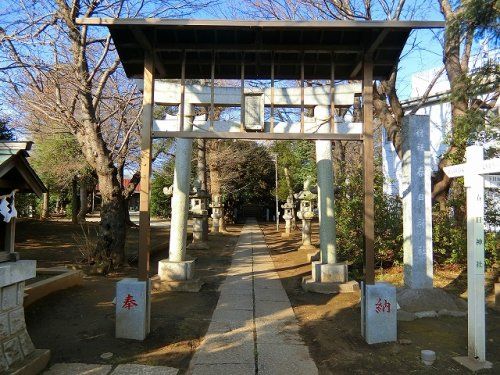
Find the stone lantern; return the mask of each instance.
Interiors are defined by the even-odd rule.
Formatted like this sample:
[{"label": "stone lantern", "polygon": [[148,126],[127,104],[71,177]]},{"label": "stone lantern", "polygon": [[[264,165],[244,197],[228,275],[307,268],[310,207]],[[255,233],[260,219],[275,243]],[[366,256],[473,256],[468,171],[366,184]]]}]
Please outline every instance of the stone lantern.
[{"label": "stone lantern", "polygon": [[34,193],[40,197],[48,191],[27,161],[32,142],[18,142],[0,141],[0,294],[2,298],[0,309],[0,374],[38,374],[44,369],[50,359],[50,350],[35,349],[27,330],[25,322],[23,305],[25,281],[36,277],[36,260],[20,260],[18,255],[15,251],[15,231],[17,212],[15,205],[15,196],[24,193]]},{"label": "stone lantern", "polygon": [[212,221],[212,232],[217,233],[219,233],[220,230],[219,221],[222,216],[222,208],[223,208],[220,195],[217,194],[213,196],[213,200],[210,206],[212,209],[212,214],[211,216],[213,220]]},{"label": "stone lantern", "polygon": [[284,210],[283,218],[285,221],[285,233],[282,233],[282,237],[286,237],[284,238],[290,237],[291,231],[291,222],[293,218],[293,213],[294,205],[293,198],[290,194],[287,198],[287,199],[286,203],[281,206]]},{"label": "stone lantern", "polygon": [[204,239],[203,232],[203,222],[207,219],[208,215],[207,206],[207,201],[209,196],[207,192],[201,188],[201,183],[199,180],[195,180],[193,188],[190,194],[190,213],[193,219],[193,238],[192,243],[188,245],[188,249],[209,249],[208,245]]},{"label": "stone lantern", "polygon": [[309,177],[304,183],[304,186],[302,191],[295,195],[295,198],[300,201],[300,208],[297,213],[297,217],[302,220],[302,245],[299,249],[311,250],[316,249],[311,243],[311,223],[312,219],[316,217],[315,206],[315,202],[318,194],[314,194],[310,189],[311,181]]}]

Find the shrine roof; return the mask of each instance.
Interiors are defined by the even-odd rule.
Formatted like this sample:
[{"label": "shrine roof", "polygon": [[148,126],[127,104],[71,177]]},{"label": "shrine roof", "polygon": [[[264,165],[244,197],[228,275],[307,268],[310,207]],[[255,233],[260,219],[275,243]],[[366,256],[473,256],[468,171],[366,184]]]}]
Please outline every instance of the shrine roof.
[{"label": "shrine roof", "polygon": [[215,79],[241,79],[241,63],[245,63],[245,79],[270,79],[272,60],[275,67],[274,73],[275,79],[300,79],[302,60],[304,64],[304,79],[331,79],[331,62],[335,65],[334,73],[337,80],[362,79],[362,60],[365,53],[372,56],[375,79],[386,79],[398,63],[401,53],[412,30],[444,27],[444,23],[437,21],[257,21],[162,19],[81,18],[77,20],[77,24],[108,27],[127,76],[131,78],[142,78],[145,50],[154,51],[156,66],[155,79],[181,79],[181,66],[185,54],[185,78],[190,79],[210,79],[212,61],[215,54]]},{"label": "shrine roof", "polygon": [[33,192],[39,196],[47,190],[40,178],[31,166],[27,160],[29,156],[28,152],[31,148],[33,142],[24,142],[0,141],[0,192],[5,193],[17,189],[22,192]]}]

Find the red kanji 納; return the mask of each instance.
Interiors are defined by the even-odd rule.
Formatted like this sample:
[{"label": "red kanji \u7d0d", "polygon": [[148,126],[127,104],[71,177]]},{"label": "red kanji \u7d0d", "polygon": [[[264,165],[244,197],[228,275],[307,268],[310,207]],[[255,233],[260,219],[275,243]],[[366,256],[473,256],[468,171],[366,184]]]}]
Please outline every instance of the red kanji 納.
[{"label": "red kanji \u7d0d", "polygon": [[379,297],[377,302],[375,304],[375,310],[377,314],[383,312],[381,313],[386,312],[390,313],[391,305],[385,298],[383,304],[382,301],[380,297]]}]

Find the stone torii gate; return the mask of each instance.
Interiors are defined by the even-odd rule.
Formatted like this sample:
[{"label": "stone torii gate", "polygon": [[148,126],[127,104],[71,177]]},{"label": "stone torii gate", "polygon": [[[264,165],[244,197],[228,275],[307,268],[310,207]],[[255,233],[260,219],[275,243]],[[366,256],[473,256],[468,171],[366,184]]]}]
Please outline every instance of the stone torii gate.
[{"label": "stone torii gate", "polygon": [[[363,233],[365,256],[365,288],[374,285],[374,196],[373,81],[387,79],[396,66],[410,32],[415,29],[443,28],[444,22],[409,21],[251,21],[86,18],[77,20],[77,24],[108,27],[128,78],[144,78],[143,123],[141,131],[141,183],[140,200],[139,271],[138,278],[122,280],[117,295],[117,323],[126,321],[129,328],[127,337],[142,340],[149,333],[150,301],[150,206],[151,146],[152,138],[177,138],[186,152],[190,150],[189,140],[200,138],[269,140],[302,139],[326,141],[337,140],[359,141],[363,143],[364,188]],[[239,132],[214,131],[214,79],[241,79],[241,97],[245,95],[245,80],[271,80],[270,97],[271,114],[269,128],[255,128],[252,117],[242,116]],[[362,81],[363,117],[362,134],[343,134],[334,132],[335,95],[334,80]],[[176,131],[152,131],[155,79],[180,79],[180,129]],[[275,80],[291,80],[300,81],[298,104],[284,106],[301,107],[300,132],[278,132],[274,119],[275,97],[279,89],[275,87]],[[319,115],[328,123],[323,132],[307,132],[305,116],[306,100],[305,80],[318,80],[327,81],[329,116]],[[210,125],[208,131],[193,131],[190,108],[186,99],[190,94],[185,85],[186,79],[210,79]],[[137,308],[128,310],[120,309],[120,293],[136,294]],[[248,100],[263,100],[258,96],[249,96]],[[185,176],[179,174],[176,178],[180,182]],[[327,249],[326,256],[330,259],[331,249]]]},{"label": "stone torii gate", "polygon": [[[184,107],[185,123],[189,123],[188,128],[195,132],[207,132],[212,128],[214,132],[236,133],[241,131],[241,122],[214,120],[205,120],[205,116],[193,117],[193,106],[210,106],[212,101],[215,106],[244,108],[243,116],[249,119],[252,114],[251,123],[245,122],[246,128],[270,130],[271,122],[264,122],[264,106],[270,107],[272,102],[275,106],[297,107],[301,105],[301,89],[294,87],[277,89],[271,101],[271,89],[260,90],[246,87],[244,91],[237,87],[216,87],[212,89],[203,85],[187,85],[184,89]],[[189,282],[194,277],[193,262],[185,259],[187,230],[187,214],[178,207],[186,207],[188,200],[192,140],[186,140],[177,144],[172,203],[172,212],[169,249],[169,259],[162,259],[159,264],[159,275],[161,280],[167,283],[171,280]],[[324,277],[322,281],[319,275],[329,275],[333,272],[321,272],[321,268],[337,269],[336,280],[347,280],[347,267],[343,264],[337,267],[332,265],[337,264],[334,207],[334,184],[332,162],[331,140],[316,140],[316,160],[318,168],[319,205],[321,260],[312,267],[318,269],[316,282],[329,282]],[[330,107],[331,89],[328,85],[304,88],[304,106],[314,107],[314,117],[304,116],[303,123],[305,133],[328,133],[330,126]],[[155,88],[155,103],[170,106],[181,106],[181,85],[159,81]],[[342,84],[334,87],[333,101],[336,108],[348,108],[354,104],[354,97],[361,94],[361,83]],[[164,131],[169,132],[178,131],[182,125],[180,113],[176,116],[169,116],[164,120],[154,120],[153,133]],[[362,134],[362,123],[350,123],[336,118],[333,127],[333,134]],[[274,132],[282,134],[291,133],[300,134],[301,122],[290,123],[277,121],[274,125]],[[191,283],[196,289],[199,285],[194,278]]]}]

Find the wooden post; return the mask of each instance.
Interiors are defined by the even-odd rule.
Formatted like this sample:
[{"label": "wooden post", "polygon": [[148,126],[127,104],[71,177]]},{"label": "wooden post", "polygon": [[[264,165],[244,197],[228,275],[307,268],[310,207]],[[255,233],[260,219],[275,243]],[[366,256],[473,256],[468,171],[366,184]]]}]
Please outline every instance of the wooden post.
[{"label": "wooden post", "polygon": [[14,253],[15,251],[15,235],[16,217],[12,217],[9,223],[5,223],[6,227],[5,234],[4,251],[5,251],[10,254]]},{"label": "wooden post", "polygon": [[331,60],[330,85],[330,127],[329,132],[333,132],[334,130],[335,118],[335,113],[334,92],[334,83],[335,69],[333,57],[333,52],[331,56]]},{"label": "wooden post", "polygon": [[213,49],[212,53],[211,72],[211,92],[210,113],[210,131],[214,131],[214,94],[215,96],[214,89],[215,69],[215,52]]},{"label": "wooden post", "polygon": [[272,54],[271,69],[271,96],[270,117],[270,132],[273,133],[274,131],[274,105],[275,85],[275,55],[273,50]]},{"label": "wooden post", "polygon": [[186,53],[187,52],[183,51],[182,63],[181,68],[181,85],[180,102],[179,111],[180,119],[179,117],[180,125],[180,131],[184,131],[184,113],[185,107],[184,109],[185,99],[185,73],[186,57]]},{"label": "wooden post", "polygon": [[144,60],[144,81],[143,104],[143,124],[141,130],[141,140],[140,201],[139,234],[139,255],[138,276],[140,281],[146,281],[149,276],[149,259],[151,246],[150,231],[150,188],[151,166],[151,153],[152,141],[151,134],[153,122],[154,92],[154,56],[153,51],[146,50]]},{"label": "wooden post", "polygon": [[242,132],[244,131],[245,121],[245,97],[244,93],[245,87],[245,66],[244,55],[242,55],[241,72],[241,93],[240,114],[240,131]]},{"label": "wooden post", "polygon": [[301,92],[300,90],[301,110],[300,122],[301,124],[301,133],[304,133],[305,112],[304,103],[305,99],[304,88],[304,79],[305,74],[304,70],[304,56],[303,53],[301,58],[300,73],[300,84]]},{"label": "wooden post", "polygon": [[364,175],[364,239],[365,261],[365,282],[369,285],[375,283],[374,266],[374,154],[373,131],[373,63],[370,56],[365,56],[363,66],[363,153]]}]

